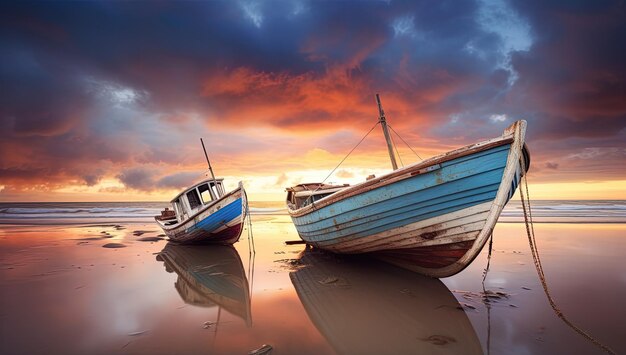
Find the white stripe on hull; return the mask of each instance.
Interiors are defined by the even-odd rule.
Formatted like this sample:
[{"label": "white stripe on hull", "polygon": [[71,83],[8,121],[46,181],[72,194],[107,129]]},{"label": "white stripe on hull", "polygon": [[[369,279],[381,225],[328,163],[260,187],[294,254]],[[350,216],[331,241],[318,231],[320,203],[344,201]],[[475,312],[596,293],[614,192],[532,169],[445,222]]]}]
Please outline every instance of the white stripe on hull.
[{"label": "white stripe on hull", "polygon": [[319,247],[341,253],[357,253],[370,252],[387,249],[421,246],[429,246],[449,243],[448,236],[475,231],[482,229],[492,203],[488,202],[474,206],[400,227],[364,237],[348,237],[338,241],[310,243]]}]

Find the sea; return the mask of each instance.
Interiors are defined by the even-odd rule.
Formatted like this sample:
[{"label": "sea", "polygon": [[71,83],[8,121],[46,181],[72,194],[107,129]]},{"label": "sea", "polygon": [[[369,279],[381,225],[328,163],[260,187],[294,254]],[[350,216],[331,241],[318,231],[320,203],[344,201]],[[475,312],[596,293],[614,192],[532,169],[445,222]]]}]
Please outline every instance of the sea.
[{"label": "sea", "polygon": [[[122,223],[144,223],[153,221],[154,216],[158,215],[166,207],[170,207],[167,202],[30,202],[26,203],[16,202],[14,203],[0,203],[0,224],[29,225],[63,224]],[[538,200],[531,202],[531,212],[534,223],[626,223],[626,200]],[[287,211],[282,201],[250,201],[250,210],[252,215],[286,215]],[[513,200],[506,205],[499,219],[500,223],[519,223],[524,222],[524,212],[521,202]]]}]

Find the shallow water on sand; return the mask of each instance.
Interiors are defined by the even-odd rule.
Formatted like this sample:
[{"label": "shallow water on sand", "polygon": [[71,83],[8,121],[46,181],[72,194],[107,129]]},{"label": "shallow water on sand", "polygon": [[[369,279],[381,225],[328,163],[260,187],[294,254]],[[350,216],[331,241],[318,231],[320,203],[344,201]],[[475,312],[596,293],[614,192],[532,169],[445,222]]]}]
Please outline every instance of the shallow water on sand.
[{"label": "shallow water on sand", "polygon": [[[484,285],[491,295],[488,309],[482,301],[482,271],[486,265],[487,249],[462,273],[442,280],[429,279],[367,258],[346,258],[306,249],[301,245],[286,246],[283,241],[299,239],[288,215],[259,215],[252,217],[256,253],[251,256],[246,231],[235,247],[190,247],[174,245],[156,237],[161,233],[155,224],[22,226],[0,226],[0,347],[5,354],[62,353],[206,353],[243,354],[269,343],[274,354],[315,353],[415,353],[436,354],[479,353],[506,354],[603,353],[571,330],[551,310],[538,279],[522,223],[500,223],[495,230],[491,266]],[[626,251],[626,224],[552,224],[535,224],[543,266],[552,295],[565,316],[620,354],[626,352],[623,324],[626,317],[626,268],[622,267]]]}]

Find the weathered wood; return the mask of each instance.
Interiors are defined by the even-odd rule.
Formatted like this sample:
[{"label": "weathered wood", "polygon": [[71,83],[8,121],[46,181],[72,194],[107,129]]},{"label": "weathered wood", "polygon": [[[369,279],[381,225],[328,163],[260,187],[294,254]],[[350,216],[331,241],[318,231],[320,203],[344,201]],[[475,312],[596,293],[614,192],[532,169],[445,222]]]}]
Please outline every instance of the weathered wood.
[{"label": "weathered wood", "polygon": [[347,198],[364,193],[383,186],[389,185],[412,176],[423,174],[429,172],[426,168],[437,164],[478,153],[489,149],[508,144],[513,142],[513,136],[505,136],[471,145],[452,151],[394,171],[388,174],[380,176],[362,183],[351,186],[315,203],[315,205],[310,205],[297,210],[287,208],[290,215],[296,217],[304,215],[311,212],[311,210],[321,208]]},{"label": "weathered wood", "polygon": [[393,149],[391,138],[388,129],[385,114],[381,102],[379,94],[376,94],[376,100],[378,105],[379,113],[379,122],[381,125],[386,142],[393,170],[397,170],[398,168]]},{"label": "weathered wood", "polygon": [[341,190],[308,206],[298,209],[288,204],[288,209],[300,236],[308,244],[338,253],[372,253],[398,256],[412,265],[411,269],[432,277],[446,277],[461,271],[476,257],[491,233],[501,211],[514,192],[521,176],[525,173],[520,165],[520,156],[528,153],[523,150],[526,125],[525,121],[519,121],[510,126],[501,137],[470,145]]}]

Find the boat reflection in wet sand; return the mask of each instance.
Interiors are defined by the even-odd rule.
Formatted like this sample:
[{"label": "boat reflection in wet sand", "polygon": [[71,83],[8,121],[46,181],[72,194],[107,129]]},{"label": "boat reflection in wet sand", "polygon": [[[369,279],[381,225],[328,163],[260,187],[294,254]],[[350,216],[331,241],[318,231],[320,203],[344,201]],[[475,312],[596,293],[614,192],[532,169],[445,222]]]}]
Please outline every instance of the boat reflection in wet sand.
[{"label": "boat reflection in wet sand", "polygon": [[468,318],[453,295],[443,283],[437,279],[430,278],[371,259],[335,255],[316,250],[305,250],[299,259],[303,267],[289,274],[293,285],[311,320],[336,351],[341,354],[483,354],[480,342]]},{"label": "boat reflection in wet sand", "polygon": [[235,315],[245,320],[247,325],[251,327],[251,311],[249,285],[239,254],[234,247],[223,245],[180,245],[169,242],[157,257],[158,261],[163,261],[168,272],[174,272],[179,276],[174,286],[185,303],[197,306],[206,307],[218,306]]}]

